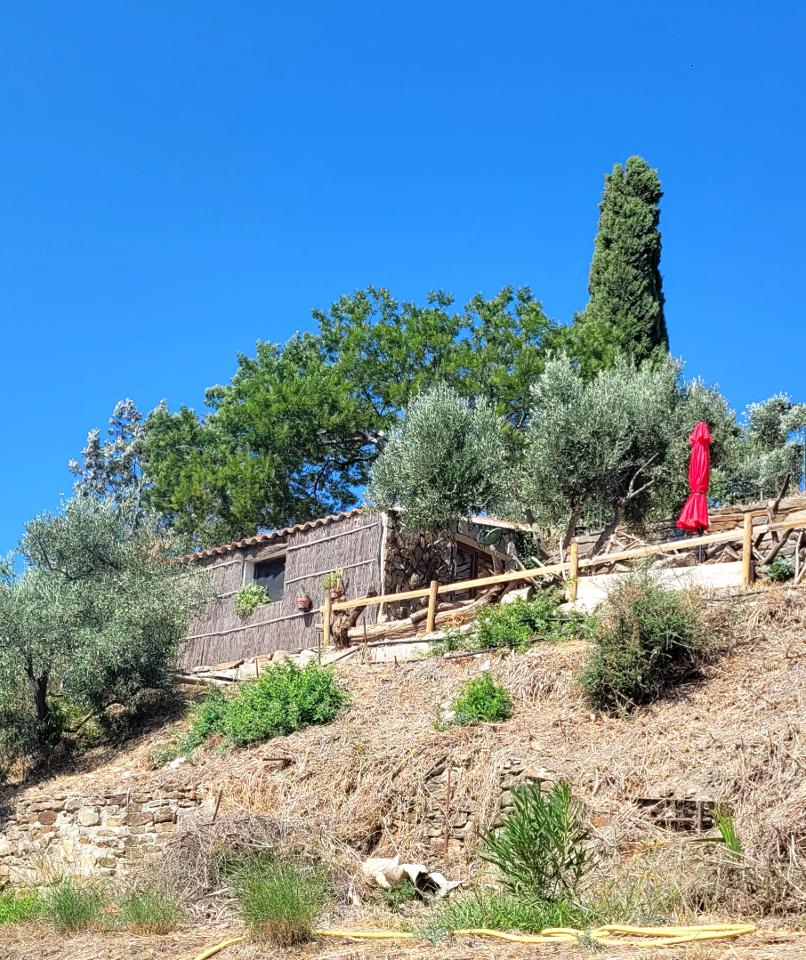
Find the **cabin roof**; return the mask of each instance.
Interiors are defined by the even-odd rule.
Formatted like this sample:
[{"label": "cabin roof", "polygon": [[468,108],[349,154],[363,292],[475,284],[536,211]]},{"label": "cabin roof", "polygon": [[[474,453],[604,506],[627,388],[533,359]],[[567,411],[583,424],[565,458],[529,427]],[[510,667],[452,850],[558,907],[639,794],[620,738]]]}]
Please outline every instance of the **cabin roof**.
[{"label": "cabin roof", "polygon": [[226,553],[235,550],[282,539],[291,534],[302,532],[329,525],[355,516],[361,513],[365,508],[360,507],[347,511],[342,511],[304,522],[262,533],[243,539],[196,551],[193,555],[198,558],[210,557]]}]

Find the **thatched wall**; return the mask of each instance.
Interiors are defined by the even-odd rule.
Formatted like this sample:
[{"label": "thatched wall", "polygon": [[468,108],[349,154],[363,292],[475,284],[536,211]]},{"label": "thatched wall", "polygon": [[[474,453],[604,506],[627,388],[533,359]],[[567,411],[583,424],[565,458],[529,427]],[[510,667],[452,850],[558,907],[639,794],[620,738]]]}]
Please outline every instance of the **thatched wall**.
[{"label": "thatched wall", "polygon": [[[191,626],[180,653],[180,666],[186,669],[204,664],[210,665],[271,652],[279,649],[296,650],[318,646],[321,640],[322,628],[321,604],[323,597],[321,579],[324,574],[337,568],[343,568],[347,597],[358,597],[381,589],[382,517],[368,511],[355,511],[349,514],[327,518],[264,537],[256,537],[239,545],[207,551],[198,561],[211,575],[217,597]],[[244,580],[245,565],[249,562],[259,562],[284,553],[286,558],[284,592],[281,600],[258,607],[248,618],[240,619],[235,612],[234,599]],[[296,608],[299,588],[307,590],[315,605],[310,613],[302,613]],[[376,623],[377,607],[368,607],[364,615],[368,623]]]}]

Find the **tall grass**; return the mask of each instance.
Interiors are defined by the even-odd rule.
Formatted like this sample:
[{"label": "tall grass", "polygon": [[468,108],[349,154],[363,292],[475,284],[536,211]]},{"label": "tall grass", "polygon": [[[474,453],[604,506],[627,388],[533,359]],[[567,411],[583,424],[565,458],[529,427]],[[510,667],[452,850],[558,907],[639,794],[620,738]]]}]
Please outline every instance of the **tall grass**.
[{"label": "tall grass", "polygon": [[98,884],[71,877],[65,877],[48,890],[43,896],[43,916],[58,930],[65,932],[85,930],[98,921],[102,914],[104,903],[102,892]]},{"label": "tall grass", "polygon": [[7,890],[0,893],[0,925],[22,923],[36,919],[41,915],[43,906],[41,897],[35,891],[21,890]]},{"label": "tall grass", "polygon": [[124,891],[118,901],[118,920],[136,933],[158,935],[169,933],[178,927],[185,915],[185,905],[174,887],[165,877],[149,877]]},{"label": "tall grass", "polygon": [[498,891],[480,890],[462,897],[453,898],[443,903],[421,932],[427,939],[436,940],[442,935],[459,930],[483,928],[525,933],[538,933],[549,927],[568,927],[583,928],[592,924],[596,917],[591,911],[566,901],[545,901]]},{"label": "tall grass", "polygon": [[268,940],[278,946],[284,947],[311,940],[313,930],[327,903],[327,887],[325,879],[318,871],[293,863],[277,861],[267,856],[256,856],[243,861],[235,867],[233,885],[241,916],[255,937]]}]

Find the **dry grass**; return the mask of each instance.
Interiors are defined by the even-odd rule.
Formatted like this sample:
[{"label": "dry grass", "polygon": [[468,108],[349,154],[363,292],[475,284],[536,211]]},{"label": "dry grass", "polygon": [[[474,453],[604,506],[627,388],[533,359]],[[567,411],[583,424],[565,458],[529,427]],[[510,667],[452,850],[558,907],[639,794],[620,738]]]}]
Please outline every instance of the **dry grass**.
[{"label": "dry grass", "polygon": [[[342,904],[363,857],[400,854],[405,860],[434,864],[451,877],[468,878],[479,869],[472,835],[466,849],[452,844],[447,854],[427,836],[426,818],[446,815],[446,791],[433,795],[425,788],[430,774],[449,765],[453,770],[448,814],[466,805],[473,809],[477,828],[489,824],[498,812],[501,770],[511,758],[569,781],[595,827],[603,875],[635,875],[640,882],[664,884],[683,916],[699,913],[749,917],[775,912],[806,910],[806,747],[803,731],[806,660],[806,590],[776,589],[745,596],[705,598],[707,615],[723,635],[731,634],[730,647],[708,670],[705,680],[679,688],[672,698],[641,709],[628,719],[592,714],[574,681],[588,649],[584,643],[569,643],[491,659],[492,671],[513,695],[514,718],[504,723],[437,731],[434,722],[439,707],[479,670],[478,660],[463,659],[372,665],[346,661],[335,668],[352,693],[352,704],[335,722],[244,749],[199,751],[195,765],[154,773],[147,768],[154,741],[142,740],[108,766],[70,776],[70,787],[96,791],[105,779],[118,782],[124,768],[132,785],[166,779],[203,783],[222,798],[216,824],[200,826],[174,844],[174,858],[184,863],[197,916],[226,919],[226,880],[216,871],[221,846],[281,849],[331,864]],[[716,846],[702,845],[652,824],[633,799],[665,795],[706,798],[730,805],[748,859],[742,868],[731,865]],[[364,948],[327,947],[332,956],[364,955]],[[345,906],[337,919],[356,918],[355,908]],[[392,956],[418,952],[389,947]]]}]

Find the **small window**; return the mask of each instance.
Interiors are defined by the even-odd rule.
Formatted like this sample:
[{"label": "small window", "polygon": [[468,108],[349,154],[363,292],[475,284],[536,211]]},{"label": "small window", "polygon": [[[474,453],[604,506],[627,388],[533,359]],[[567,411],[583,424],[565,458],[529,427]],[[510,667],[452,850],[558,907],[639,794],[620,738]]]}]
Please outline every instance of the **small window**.
[{"label": "small window", "polygon": [[254,582],[263,586],[272,601],[279,601],[283,598],[285,570],[285,556],[254,564]]}]

